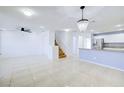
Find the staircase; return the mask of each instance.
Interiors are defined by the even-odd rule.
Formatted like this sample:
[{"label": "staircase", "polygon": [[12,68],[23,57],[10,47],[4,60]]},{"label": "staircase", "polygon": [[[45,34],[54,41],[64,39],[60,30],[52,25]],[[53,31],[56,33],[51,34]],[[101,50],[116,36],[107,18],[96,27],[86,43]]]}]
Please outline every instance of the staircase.
[{"label": "staircase", "polygon": [[56,41],[55,39],[55,46],[58,46],[59,48],[59,58],[65,58],[66,56],[66,55],[62,49],[60,47]]}]

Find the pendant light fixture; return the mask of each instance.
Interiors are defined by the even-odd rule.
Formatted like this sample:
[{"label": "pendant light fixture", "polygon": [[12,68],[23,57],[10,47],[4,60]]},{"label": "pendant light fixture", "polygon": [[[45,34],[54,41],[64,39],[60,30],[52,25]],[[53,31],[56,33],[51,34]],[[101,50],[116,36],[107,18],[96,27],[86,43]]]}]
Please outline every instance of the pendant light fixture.
[{"label": "pendant light fixture", "polygon": [[78,27],[81,32],[87,31],[86,30],[87,28],[89,23],[88,19],[83,19],[83,10],[85,7],[86,6],[81,6],[80,8],[82,11],[82,19],[78,21],[77,22]]}]

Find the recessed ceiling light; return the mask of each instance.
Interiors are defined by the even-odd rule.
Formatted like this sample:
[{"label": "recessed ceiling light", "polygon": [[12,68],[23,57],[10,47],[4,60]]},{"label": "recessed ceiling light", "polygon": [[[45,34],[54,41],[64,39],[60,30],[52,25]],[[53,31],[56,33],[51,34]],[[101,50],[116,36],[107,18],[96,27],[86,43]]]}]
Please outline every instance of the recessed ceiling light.
[{"label": "recessed ceiling light", "polygon": [[122,27],[124,25],[121,24],[119,24],[114,26],[118,27]]},{"label": "recessed ceiling light", "polygon": [[24,15],[28,16],[32,16],[34,13],[31,9],[25,8],[26,9],[22,9],[22,11],[24,14]]},{"label": "recessed ceiling light", "polygon": [[64,31],[68,32],[72,29],[64,29]]},{"label": "recessed ceiling light", "polygon": [[124,29],[118,29],[119,31],[124,30]]}]

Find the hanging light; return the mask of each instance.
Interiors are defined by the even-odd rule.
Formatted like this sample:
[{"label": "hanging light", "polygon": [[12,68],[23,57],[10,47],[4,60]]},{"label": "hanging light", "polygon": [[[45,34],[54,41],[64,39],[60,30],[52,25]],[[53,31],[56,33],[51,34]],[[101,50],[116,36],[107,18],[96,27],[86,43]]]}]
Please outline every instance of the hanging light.
[{"label": "hanging light", "polygon": [[81,6],[80,8],[82,11],[82,19],[78,21],[77,22],[78,27],[81,32],[84,31],[86,31],[87,28],[89,23],[88,19],[83,19],[83,10],[85,7],[86,6]]}]

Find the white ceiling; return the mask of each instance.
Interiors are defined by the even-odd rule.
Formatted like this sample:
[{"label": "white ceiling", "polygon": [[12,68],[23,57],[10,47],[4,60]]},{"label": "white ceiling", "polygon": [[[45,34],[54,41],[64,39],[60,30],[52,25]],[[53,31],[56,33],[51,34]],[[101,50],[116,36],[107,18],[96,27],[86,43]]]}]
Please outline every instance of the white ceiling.
[{"label": "white ceiling", "polygon": [[[44,27],[44,28],[52,31],[64,29],[71,29],[78,30],[76,23],[80,18],[81,20],[81,11],[79,6],[46,6],[26,7],[22,7],[18,6],[18,7],[5,6],[1,6],[0,9],[0,28],[7,29],[14,29],[18,27],[19,26],[23,26],[31,28],[37,30],[41,29],[40,26]],[[107,7],[101,6],[86,6],[85,10],[84,11],[84,17],[89,19],[90,21],[89,28],[88,26],[88,31],[93,30],[97,32],[102,31],[111,31],[115,30],[124,29],[124,7],[118,6],[109,6],[111,7],[105,6]],[[34,13],[33,15],[29,17],[24,15],[21,11],[22,9],[26,9],[25,8],[31,9]],[[120,24],[123,26],[116,27],[114,26],[118,24]]]}]

